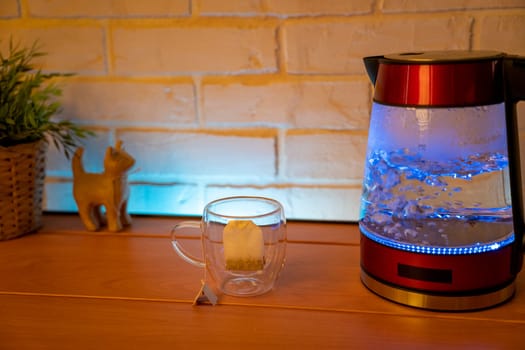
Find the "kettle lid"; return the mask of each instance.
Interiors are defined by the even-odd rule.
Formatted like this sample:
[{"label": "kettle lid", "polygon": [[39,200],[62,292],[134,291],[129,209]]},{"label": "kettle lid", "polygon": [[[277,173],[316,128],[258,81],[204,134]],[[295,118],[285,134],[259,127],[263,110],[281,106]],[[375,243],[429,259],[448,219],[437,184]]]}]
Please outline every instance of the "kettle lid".
[{"label": "kettle lid", "polygon": [[416,52],[412,52],[396,53],[385,55],[384,58],[391,61],[408,64],[413,63],[431,64],[434,63],[454,63],[474,61],[499,59],[505,56],[504,52],[486,50],[482,51],[452,50],[447,51],[438,51]]},{"label": "kettle lid", "polygon": [[502,73],[502,63],[507,54],[496,51],[470,51],[453,50],[449,51],[437,51],[396,53],[376,57],[377,71],[377,78],[375,82],[374,101],[387,105],[433,107],[457,107],[494,104],[503,102]]}]

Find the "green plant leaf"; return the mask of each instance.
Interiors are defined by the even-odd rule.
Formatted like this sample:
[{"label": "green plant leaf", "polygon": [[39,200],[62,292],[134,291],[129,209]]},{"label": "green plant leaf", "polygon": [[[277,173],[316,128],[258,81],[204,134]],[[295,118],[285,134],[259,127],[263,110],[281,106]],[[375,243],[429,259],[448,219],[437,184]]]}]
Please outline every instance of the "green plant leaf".
[{"label": "green plant leaf", "polygon": [[0,146],[6,147],[22,143],[31,142],[42,138],[51,139],[58,149],[62,150],[67,158],[78,145],[81,139],[95,134],[91,131],[87,130],[69,121],[55,121],[51,118],[60,111],[61,105],[57,98],[61,95],[61,90],[56,84],[54,79],[71,76],[71,73],[43,73],[33,65],[33,59],[46,55],[40,49],[38,41],[34,42],[30,47],[21,47],[10,38],[7,54],[0,52]]}]

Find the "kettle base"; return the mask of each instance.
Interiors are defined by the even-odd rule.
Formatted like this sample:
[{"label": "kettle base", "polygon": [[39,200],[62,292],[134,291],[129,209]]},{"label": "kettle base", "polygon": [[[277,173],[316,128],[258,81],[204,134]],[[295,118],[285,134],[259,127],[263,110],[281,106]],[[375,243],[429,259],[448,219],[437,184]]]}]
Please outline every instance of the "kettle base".
[{"label": "kettle base", "polygon": [[460,295],[446,294],[433,294],[415,290],[411,290],[381,282],[368,274],[361,269],[361,280],[364,285],[373,292],[386,299],[405,305],[420,308],[438,311],[464,311],[484,309],[499,305],[511,299],[515,295],[516,286],[514,281],[507,285],[499,289],[481,294],[472,295],[458,294]]}]

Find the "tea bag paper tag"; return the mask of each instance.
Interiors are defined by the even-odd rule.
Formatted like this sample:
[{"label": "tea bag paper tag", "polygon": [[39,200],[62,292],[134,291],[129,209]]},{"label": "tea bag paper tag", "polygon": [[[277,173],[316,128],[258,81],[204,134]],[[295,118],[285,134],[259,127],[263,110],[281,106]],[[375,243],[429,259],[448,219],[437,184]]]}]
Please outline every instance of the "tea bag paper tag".
[{"label": "tea bag paper tag", "polygon": [[218,301],[218,297],[214,292],[210,286],[203,281],[205,280],[201,280],[202,285],[197,295],[194,300],[193,305],[209,304],[216,305]]}]

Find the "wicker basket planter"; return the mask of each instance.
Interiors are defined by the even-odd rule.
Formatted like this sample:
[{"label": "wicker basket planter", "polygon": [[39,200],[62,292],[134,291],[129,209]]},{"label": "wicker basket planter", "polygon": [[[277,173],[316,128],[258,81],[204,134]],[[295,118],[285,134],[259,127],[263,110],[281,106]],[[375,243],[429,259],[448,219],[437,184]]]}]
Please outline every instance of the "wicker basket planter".
[{"label": "wicker basket planter", "polygon": [[0,240],[5,240],[17,237],[38,230],[41,226],[42,208],[45,174],[45,164],[47,143],[43,141],[7,147],[0,147]]}]

